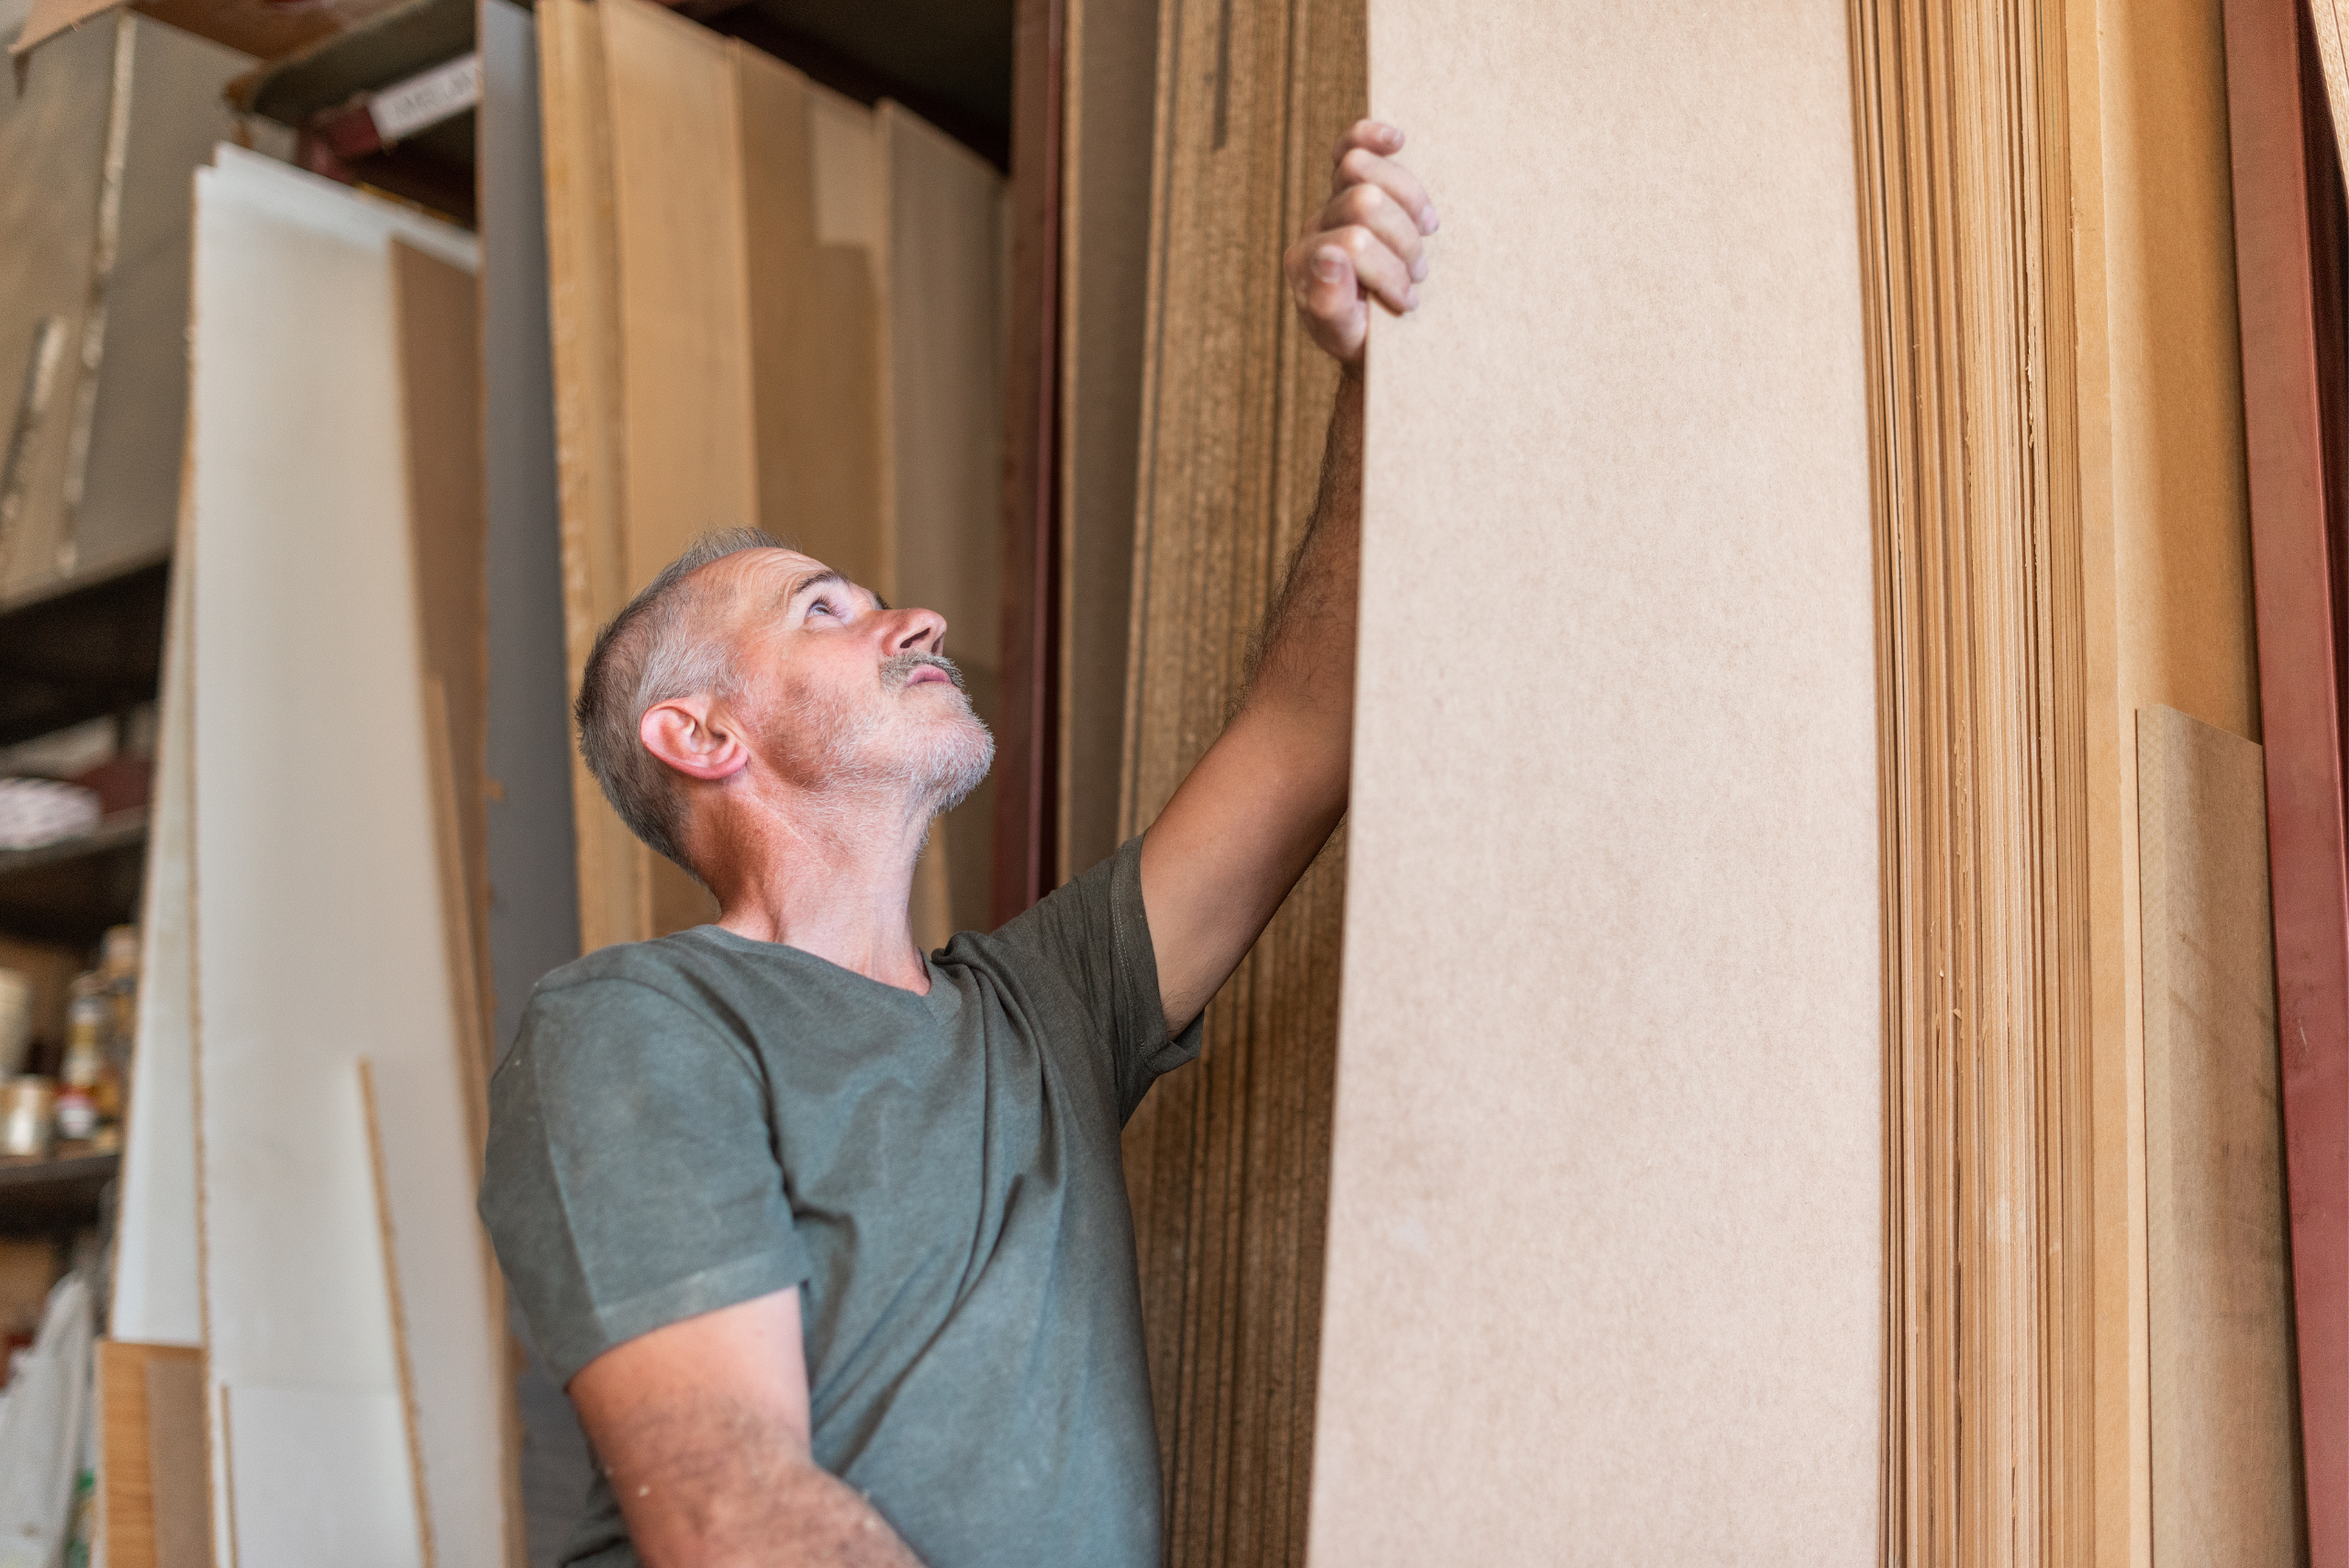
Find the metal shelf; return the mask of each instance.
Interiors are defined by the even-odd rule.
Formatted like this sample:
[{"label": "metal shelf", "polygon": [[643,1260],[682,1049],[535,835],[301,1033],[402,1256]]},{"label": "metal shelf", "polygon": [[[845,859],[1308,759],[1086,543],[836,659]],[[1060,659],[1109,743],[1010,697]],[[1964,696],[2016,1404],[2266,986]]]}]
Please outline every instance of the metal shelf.
[{"label": "metal shelf", "polygon": [[54,1231],[95,1223],[104,1188],[116,1178],[120,1163],[119,1152],[70,1154],[47,1160],[0,1159],[0,1234],[24,1234]]}]

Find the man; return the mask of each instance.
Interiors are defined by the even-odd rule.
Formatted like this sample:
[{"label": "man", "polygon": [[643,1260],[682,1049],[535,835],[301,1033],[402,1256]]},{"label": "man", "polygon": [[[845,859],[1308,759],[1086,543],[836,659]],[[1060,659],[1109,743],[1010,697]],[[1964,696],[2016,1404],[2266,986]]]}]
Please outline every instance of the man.
[{"label": "man", "polygon": [[712,537],[665,571],[598,639],[577,704],[584,752],[618,811],[648,843],[698,875],[720,902],[718,925],[592,954],[544,980],[495,1084],[483,1211],[517,1296],[578,1409],[601,1468],[571,1563],[908,1565],[940,1568],[1155,1568],[1161,1494],[1119,1130],[1156,1076],[1197,1053],[1198,1016],[1334,828],[1345,807],[1350,761],[1364,353],[1369,304],[1410,310],[1436,217],[1388,127],[1363,121],[1341,141],[1332,196],[1284,261],[1309,334],[1345,365],[1318,506],[1241,709],[1144,837],[991,936],[967,932],[926,959],[909,934],[910,880],[930,822],[982,778],[993,751],[942,652],[947,626],[931,611],[891,608],[812,560],[747,531]]}]

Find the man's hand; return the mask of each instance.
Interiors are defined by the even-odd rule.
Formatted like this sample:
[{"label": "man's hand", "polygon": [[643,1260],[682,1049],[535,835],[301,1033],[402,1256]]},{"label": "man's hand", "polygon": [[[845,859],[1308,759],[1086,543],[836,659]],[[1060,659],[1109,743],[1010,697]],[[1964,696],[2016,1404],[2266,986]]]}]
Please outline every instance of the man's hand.
[{"label": "man's hand", "polygon": [[1403,144],[1399,130],[1364,120],[1339,143],[1333,195],[1286,256],[1285,268],[1308,332],[1346,367],[1330,426],[1315,516],[1267,626],[1261,658],[1241,710],[1148,830],[1141,853],[1141,881],[1168,1025],[1179,1029],[1196,1017],[1238,964],[1344,815],[1350,775],[1360,521],[1364,355],[1370,297],[1397,315],[1413,308],[1428,264],[1422,240],[1436,228],[1435,211],[1416,179],[1389,159]]},{"label": "man's hand", "polygon": [[1422,241],[1438,228],[1436,211],[1417,179],[1391,159],[1403,149],[1403,132],[1367,118],[1352,127],[1337,146],[1331,196],[1284,256],[1284,272],[1307,329],[1319,346],[1344,364],[1358,364],[1363,357],[1372,297],[1398,316],[1418,305],[1416,284],[1428,274]]},{"label": "man's hand", "polygon": [[791,1289],[674,1323],[608,1350],[578,1373],[567,1387],[622,1510],[633,1545],[647,1568],[918,1568],[918,1561],[867,1500],[812,1462],[809,1450],[809,1410],[797,1289]]}]

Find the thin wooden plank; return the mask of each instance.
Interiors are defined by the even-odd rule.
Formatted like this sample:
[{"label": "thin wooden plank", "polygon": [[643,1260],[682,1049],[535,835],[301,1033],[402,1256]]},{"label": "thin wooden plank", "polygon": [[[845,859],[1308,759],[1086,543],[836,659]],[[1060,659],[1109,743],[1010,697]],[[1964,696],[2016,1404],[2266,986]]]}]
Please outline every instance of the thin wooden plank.
[{"label": "thin wooden plank", "polygon": [[109,1568],[157,1568],[157,1526],[149,1440],[146,1346],[106,1338],[97,1342],[95,1371],[99,1428],[98,1502]]},{"label": "thin wooden plank", "polygon": [[212,1568],[211,1513],[206,1476],[206,1426],[205,1413],[205,1360],[200,1349],[151,1346],[144,1362],[149,1476],[153,1505],[154,1568]]},{"label": "thin wooden plank", "polygon": [[2161,1562],[2305,1562],[2293,1368],[2291,1296],[2262,758],[2260,746],[2167,707],[2138,711],[2140,886],[2143,916],[2154,1560]]},{"label": "thin wooden plank", "polygon": [[463,965],[473,1002],[476,1075],[486,1079],[490,1022],[486,936],[489,903],[485,814],[488,672],[485,494],[483,480],[477,278],[473,273],[396,239],[392,243],[393,294],[401,361],[401,427],[424,673],[438,694],[448,786],[444,851],[451,902],[449,929],[462,934]]},{"label": "thin wooden plank", "polygon": [[[587,0],[545,0],[537,9],[540,58],[568,690],[575,695],[597,630],[626,603],[625,464],[618,244],[613,209],[611,151],[601,11]],[[640,847],[610,806],[574,746],[572,780],[582,951],[639,937],[647,863]]]}]

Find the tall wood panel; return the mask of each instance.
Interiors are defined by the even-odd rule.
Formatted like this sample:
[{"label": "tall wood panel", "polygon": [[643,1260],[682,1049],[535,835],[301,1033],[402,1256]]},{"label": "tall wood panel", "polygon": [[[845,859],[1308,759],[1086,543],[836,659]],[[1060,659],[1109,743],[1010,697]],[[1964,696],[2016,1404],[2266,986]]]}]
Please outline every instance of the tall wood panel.
[{"label": "tall wood panel", "polygon": [[[1328,195],[1331,146],[1366,102],[1364,15],[1361,0],[1172,0],[1160,8],[1159,101],[1135,549],[1122,830],[1145,828],[1221,728],[1243,685],[1248,648],[1308,520],[1338,373],[1297,329],[1277,268],[1284,244]],[[1125,1142],[1167,1500],[1167,1562],[1175,1566],[1301,1562],[1312,1442],[1344,863],[1341,841],[1325,851],[1208,1012],[1203,1062],[1157,1085],[1127,1129]]]},{"label": "tall wood panel", "polygon": [[2063,5],[1917,6],[1858,0],[1851,14],[1868,335],[1883,771],[1886,1156],[1885,1508],[1887,1548],[1898,1561],[2066,1563],[2087,1561],[2094,1540],[2089,1102],[2087,622],[2070,211],[2072,151]]}]

